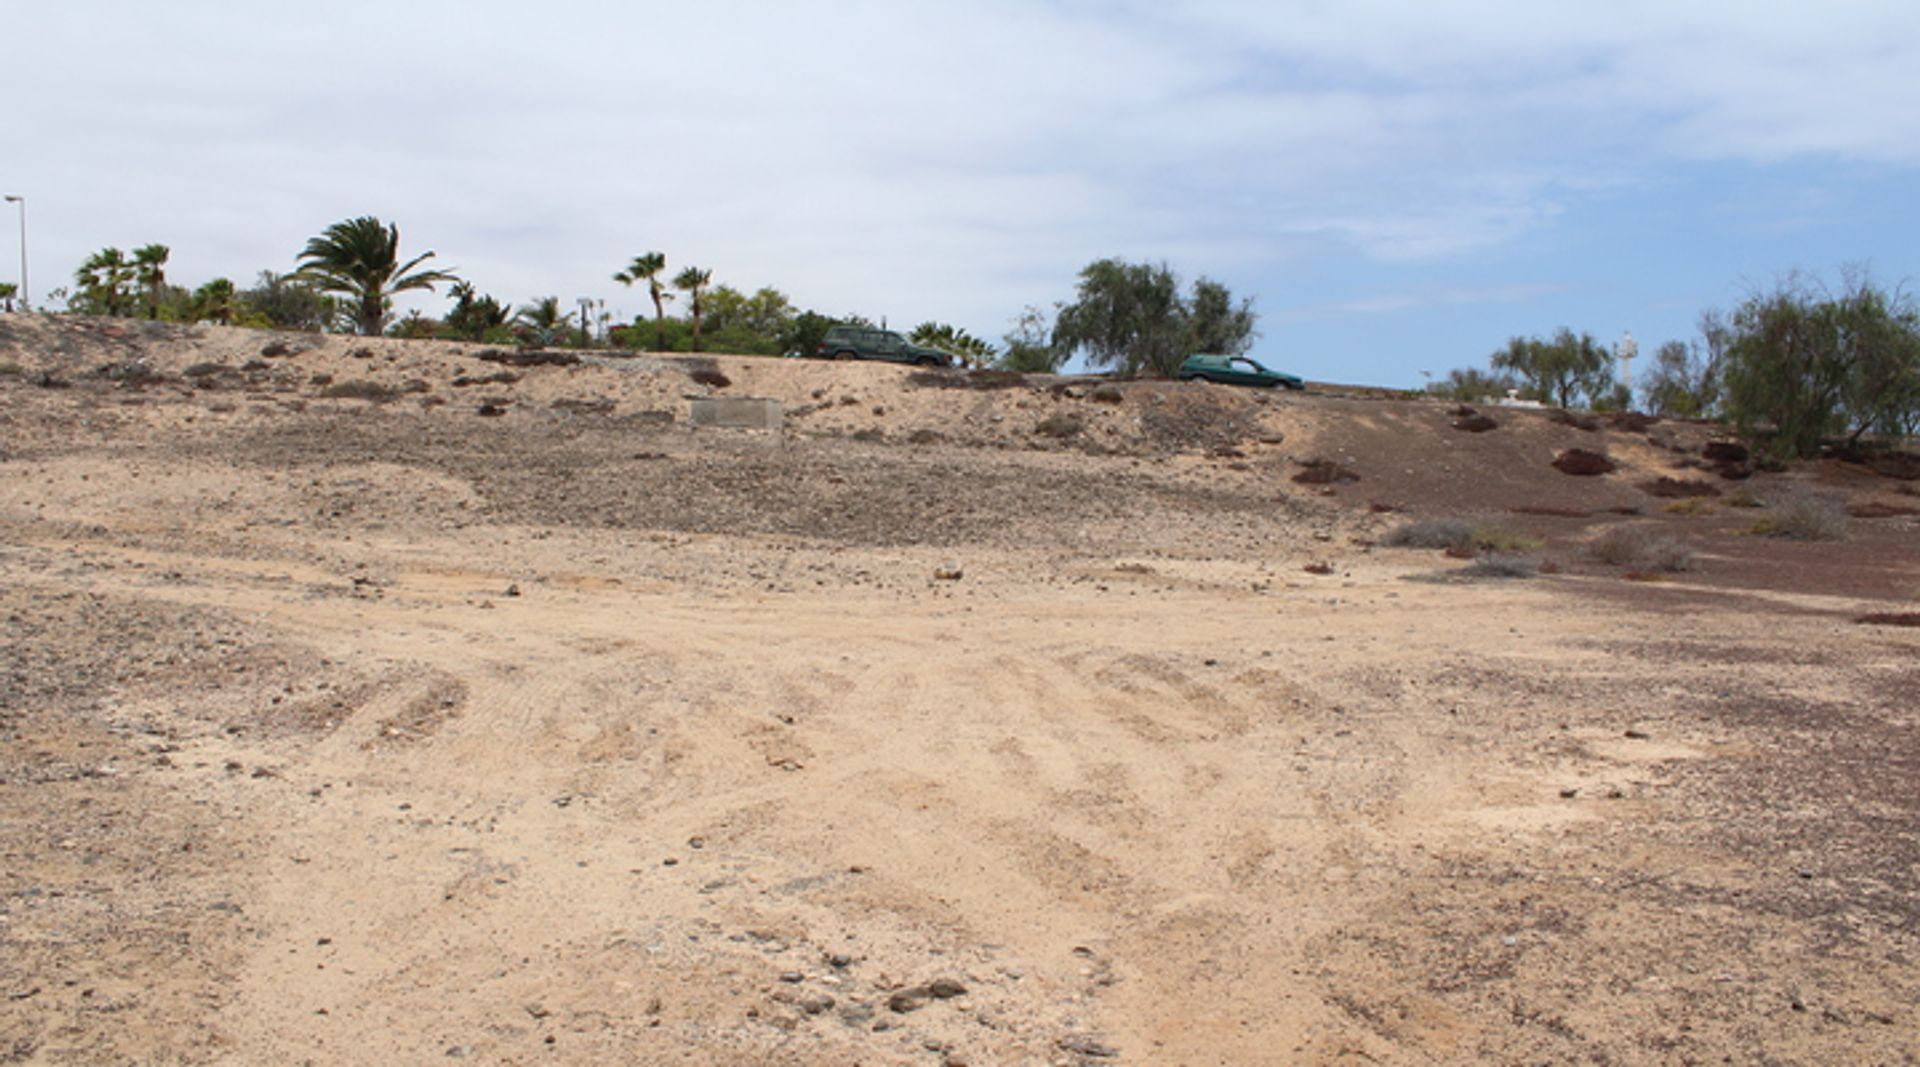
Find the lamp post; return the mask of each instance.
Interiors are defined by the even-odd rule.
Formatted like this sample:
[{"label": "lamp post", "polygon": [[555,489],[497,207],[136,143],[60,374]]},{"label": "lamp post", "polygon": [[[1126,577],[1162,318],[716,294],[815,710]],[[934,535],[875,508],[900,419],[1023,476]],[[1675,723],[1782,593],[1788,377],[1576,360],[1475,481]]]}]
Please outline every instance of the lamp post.
[{"label": "lamp post", "polygon": [[26,218],[26,199],[23,195],[5,194],[4,201],[18,204],[20,249],[21,264],[20,269],[20,307],[23,312],[29,309],[28,264]]}]

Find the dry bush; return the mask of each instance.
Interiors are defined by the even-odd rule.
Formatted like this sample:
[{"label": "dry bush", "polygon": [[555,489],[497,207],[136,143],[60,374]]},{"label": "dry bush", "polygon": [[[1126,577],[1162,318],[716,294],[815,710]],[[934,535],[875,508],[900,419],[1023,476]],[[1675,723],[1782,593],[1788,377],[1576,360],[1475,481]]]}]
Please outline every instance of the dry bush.
[{"label": "dry bush", "polygon": [[1649,495],[1662,498],[1679,499],[1698,497],[1717,497],[1721,495],[1721,490],[1709,483],[1698,479],[1678,479],[1664,476],[1654,481],[1642,483],[1639,487]]},{"label": "dry bush", "polygon": [[1331,460],[1323,458],[1313,458],[1301,462],[1302,470],[1295,474],[1292,479],[1295,483],[1324,485],[1340,482],[1356,482],[1360,480],[1359,474]]},{"label": "dry bush", "polygon": [[1457,418],[1452,424],[1453,428],[1464,432],[1475,433],[1487,432],[1498,428],[1499,423],[1490,417],[1483,414],[1475,413]]},{"label": "dry bush", "polygon": [[732,384],[731,379],[718,369],[704,367],[691,370],[689,376],[694,382],[717,389],[726,387]]},{"label": "dry bush", "polygon": [[1852,518],[1868,519],[1892,518],[1920,514],[1920,507],[1890,504],[1879,502],[1867,502],[1847,507],[1848,513]]},{"label": "dry bush", "polygon": [[1116,405],[1122,403],[1124,399],[1122,392],[1116,387],[1109,385],[1102,385],[1095,388],[1088,393],[1088,398],[1094,402]]},{"label": "dry bush", "polygon": [[1769,514],[1751,527],[1749,532],[1757,535],[1807,541],[1837,541],[1846,539],[1849,519],[1844,502],[1836,496],[1800,487],[1791,487],[1773,494],[1768,501]]},{"label": "dry bush", "polygon": [[905,382],[911,386],[925,388],[996,390],[1022,387],[1027,384],[1026,376],[1018,372],[995,369],[979,369],[961,373],[919,370],[908,375]]},{"label": "dry bush", "polygon": [[328,386],[321,391],[320,395],[325,398],[338,399],[359,399],[380,402],[394,399],[399,393],[393,388],[381,383],[365,380],[350,380]]},{"label": "dry bush", "polygon": [[1563,409],[1552,409],[1546,412],[1546,417],[1552,422],[1587,432],[1597,432],[1600,428],[1599,421],[1591,416],[1579,415]]},{"label": "dry bush", "polygon": [[1444,549],[1470,544],[1474,534],[1474,527],[1465,521],[1454,519],[1428,519],[1404,523],[1389,531],[1381,540],[1386,546],[1428,549]]},{"label": "dry bush", "polygon": [[1678,572],[1690,569],[1693,552],[1686,544],[1666,533],[1646,526],[1618,526],[1605,531],[1589,545],[1589,552],[1595,559],[1610,565],[1627,567],[1640,572]]},{"label": "dry bush", "polygon": [[1717,509],[1715,502],[1707,497],[1691,497],[1686,499],[1676,500],[1664,506],[1663,511],[1672,514],[1688,516],[1697,516],[1713,514]]},{"label": "dry bush", "polygon": [[1467,579],[1523,579],[1533,577],[1541,571],[1540,563],[1531,557],[1511,555],[1483,555],[1468,566],[1459,570],[1456,577]]}]

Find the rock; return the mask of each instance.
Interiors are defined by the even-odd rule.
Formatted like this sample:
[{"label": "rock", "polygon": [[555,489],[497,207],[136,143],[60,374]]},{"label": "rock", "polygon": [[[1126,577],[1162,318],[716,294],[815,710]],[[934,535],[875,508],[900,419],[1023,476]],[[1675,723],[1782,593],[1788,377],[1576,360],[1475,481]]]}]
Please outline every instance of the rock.
[{"label": "rock", "polygon": [[1482,414],[1474,413],[1456,419],[1452,424],[1454,429],[1470,433],[1484,433],[1498,428],[1499,423],[1490,417]]},{"label": "rock", "polygon": [[1084,422],[1075,415],[1061,413],[1048,416],[1035,426],[1034,432],[1039,435],[1059,439],[1069,438],[1080,434],[1084,428]]},{"label": "rock", "polygon": [[927,1004],[929,997],[929,990],[925,987],[913,987],[895,992],[887,1000],[887,1007],[895,1013],[904,1014],[918,1010]]},{"label": "rock", "polygon": [[955,979],[943,977],[935,980],[926,987],[928,993],[937,999],[951,999],[965,994],[967,990],[964,984]]},{"label": "rock", "polygon": [[962,578],[964,573],[959,563],[950,561],[935,568],[932,575],[936,580],[947,581],[956,581]]},{"label": "rock", "polygon": [[823,1014],[832,1009],[836,1002],[831,995],[819,994],[800,998],[795,1004],[800,1010],[809,1015],[815,1016]]}]

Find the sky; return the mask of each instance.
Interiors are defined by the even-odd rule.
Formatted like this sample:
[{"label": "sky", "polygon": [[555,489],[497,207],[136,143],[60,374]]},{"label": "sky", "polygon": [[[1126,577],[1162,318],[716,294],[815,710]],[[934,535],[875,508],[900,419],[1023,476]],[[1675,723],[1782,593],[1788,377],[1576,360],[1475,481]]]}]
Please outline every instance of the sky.
[{"label": "sky", "polygon": [[[0,0],[0,192],[25,196],[32,295],[36,303],[96,249],[165,243],[175,283],[291,271],[306,240],[337,220],[368,214],[399,224],[404,255],[424,251],[503,301],[600,299],[624,319],[651,310],[644,294],[611,280],[636,255],[655,250],[744,291],[771,285],[803,308],[911,325],[936,319],[997,342],[1023,308],[1071,299],[1080,268],[1103,257],[1166,263],[1187,280],[1206,275],[1253,299],[1260,323],[1255,358],[1311,379],[1406,387],[1485,360],[1510,337],[1572,327],[1610,343],[1630,329],[1643,349],[1694,337],[1701,310],[1730,307],[1793,270],[1829,278],[1858,265],[1891,287],[1911,278],[1920,241],[1920,3],[1888,2],[1387,3],[1370,0],[1027,0],[605,2],[585,0],[293,4],[256,0]],[[0,280],[18,280],[18,217],[0,216]],[[449,305],[442,295],[402,301],[434,315]]]}]

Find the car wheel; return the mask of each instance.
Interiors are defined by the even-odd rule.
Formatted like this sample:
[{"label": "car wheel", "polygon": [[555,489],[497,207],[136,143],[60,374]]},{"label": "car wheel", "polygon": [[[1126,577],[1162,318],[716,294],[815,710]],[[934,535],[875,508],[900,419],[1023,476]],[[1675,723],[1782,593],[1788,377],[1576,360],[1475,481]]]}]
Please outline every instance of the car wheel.
[{"label": "car wheel", "polygon": [[855,352],[848,350],[844,350],[834,353],[833,358],[837,360],[849,360],[857,358]]}]

